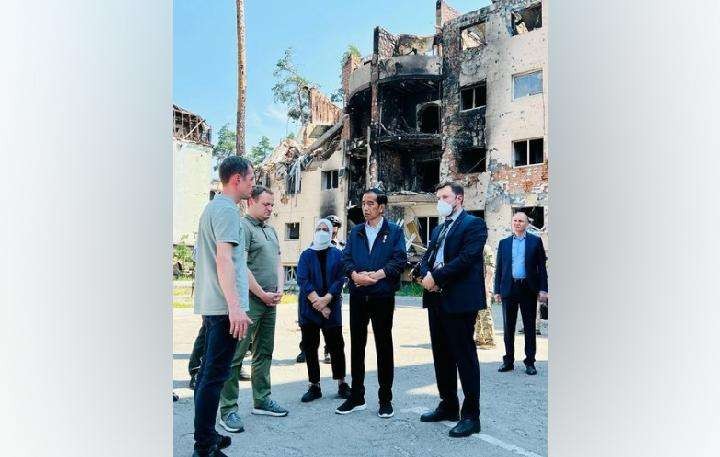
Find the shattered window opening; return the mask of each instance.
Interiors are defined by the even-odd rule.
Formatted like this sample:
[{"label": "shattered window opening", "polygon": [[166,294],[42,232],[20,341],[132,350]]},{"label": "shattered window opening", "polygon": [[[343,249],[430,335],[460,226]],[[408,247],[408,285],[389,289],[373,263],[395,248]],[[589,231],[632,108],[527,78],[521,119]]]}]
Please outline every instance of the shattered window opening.
[{"label": "shattered window opening", "polygon": [[537,229],[542,229],[545,227],[544,216],[544,206],[532,206],[530,207],[519,207],[513,208],[513,215],[519,212],[523,212],[528,216],[531,225]]},{"label": "shattered window opening", "polygon": [[321,178],[322,190],[328,190],[335,189],[339,187],[339,170],[332,170],[330,171],[322,171]]},{"label": "shattered window opening", "polygon": [[460,149],[457,159],[457,165],[458,173],[466,174],[471,173],[481,173],[487,171],[486,161],[487,151],[485,147],[469,147]]},{"label": "shattered window opening", "polygon": [[430,104],[422,107],[418,110],[418,117],[419,129],[421,133],[439,134],[440,126],[440,110],[438,104]]},{"label": "shattered window opening", "polygon": [[482,46],[486,44],[485,26],[485,22],[480,22],[461,29],[461,49],[462,51]]},{"label": "shattered window opening", "polygon": [[514,166],[519,167],[543,163],[544,159],[543,144],[543,138],[533,138],[535,139],[522,140],[513,142],[514,158]]},{"label": "shattered window opening", "polygon": [[514,36],[526,33],[542,27],[542,16],[541,3],[536,4],[521,10],[511,13],[512,29],[512,35]]},{"label": "shattered window opening", "polygon": [[513,76],[513,100],[515,100],[527,96],[538,94],[543,92],[542,70],[538,70],[532,72]]},{"label": "shattered window opening", "polygon": [[285,231],[285,240],[299,240],[300,236],[300,222],[294,223],[286,223],[285,226],[286,230]]},{"label": "shattered window opening", "polygon": [[435,191],[435,188],[440,181],[440,162],[439,158],[434,160],[416,161],[416,174],[414,177],[412,189],[415,191],[431,193]]},{"label": "shattered window opening", "polygon": [[465,111],[486,106],[487,90],[485,81],[483,81],[476,85],[465,88],[461,88],[461,111]]},{"label": "shattered window opening", "polygon": [[427,247],[433,231],[436,226],[437,228],[439,218],[436,216],[429,216],[427,217],[418,217],[419,231],[421,239],[423,245]]}]

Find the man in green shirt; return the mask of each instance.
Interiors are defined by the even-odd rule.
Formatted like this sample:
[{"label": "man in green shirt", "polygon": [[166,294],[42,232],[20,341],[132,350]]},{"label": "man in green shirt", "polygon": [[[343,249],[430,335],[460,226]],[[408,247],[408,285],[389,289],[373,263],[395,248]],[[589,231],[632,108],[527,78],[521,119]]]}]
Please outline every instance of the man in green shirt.
[{"label": "man in green shirt", "polygon": [[263,186],[255,186],[252,191],[245,217],[241,218],[241,224],[244,230],[247,259],[250,300],[249,316],[252,322],[246,337],[238,342],[235,354],[232,362],[231,375],[223,387],[220,403],[220,426],[231,432],[239,432],[244,429],[242,421],[237,413],[239,392],[238,379],[243,359],[252,341],[252,351],[251,380],[254,406],[251,414],[275,416],[286,416],[289,412],[270,398],[271,391],[270,370],[274,345],[274,336],[276,316],[276,305],[280,302],[284,285],[284,274],[280,261],[279,241],[276,232],[272,226],[266,224],[272,213],[274,205],[274,196],[271,190]]},{"label": "man in green shirt", "polygon": [[206,206],[200,218],[196,248],[194,311],[202,316],[205,333],[205,343],[202,356],[202,362],[195,387],[194,402],[194,457],[227,457],[221,450],[230,445],[230,438],[218,434],[215,429],[216,414],[222,388],[229,375],[231,363],[238,339],[244,339],[251,323],[246,312],[249,308],[248,297],[248,278],[244,234],[240,226],[240,218],[237,203],[250,197],[254,180],[253,168],[248,160],[237,156],[233,156],[224,160],[219,167],[219,174],[223,189]]}]

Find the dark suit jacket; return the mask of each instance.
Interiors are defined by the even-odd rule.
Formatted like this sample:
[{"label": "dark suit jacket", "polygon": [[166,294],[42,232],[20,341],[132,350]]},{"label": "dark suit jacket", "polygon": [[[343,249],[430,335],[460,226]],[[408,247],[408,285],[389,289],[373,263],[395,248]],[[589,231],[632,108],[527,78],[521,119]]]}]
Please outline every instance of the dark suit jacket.
[{"label": "dark suit jacket", "polygon": [[[444,248],[444,266],[432,272],[432,265],[428,265],[429,259],[432,253],[436,248],[437,239],[442,228],[442,223],[433,230],[428,249],[421,261],[419,272],[422,278],[430,270],[436,283],[442,290],[439,306],[445,313],[459,313],[475,311],[486,308],[483,249],[487,238],[487,227],[483,219],[471,215],[463,210],[453,224],[446,236]],[[423,307],[428,307],[433,294],[423,293]]]},{"label": "dark suit jacket", "polygon": [[[525,267],[528,285],[533,292],[548,291],[548,280],[546,266],[547,259],[544,247],[541,238],[532,234],[526,232],[525,249]],[[512,245],[513,235],[501,240],[498,246],[496,261],[496,268],[494,282],[494,293],[499,294],[504,298],[509,297],[511,292],[513,279],[512,274]]]}]

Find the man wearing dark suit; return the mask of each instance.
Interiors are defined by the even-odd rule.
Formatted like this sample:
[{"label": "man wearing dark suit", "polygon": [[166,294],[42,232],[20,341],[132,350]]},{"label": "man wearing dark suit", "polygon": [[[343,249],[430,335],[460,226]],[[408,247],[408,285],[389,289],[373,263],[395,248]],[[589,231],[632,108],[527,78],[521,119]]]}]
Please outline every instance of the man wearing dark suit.
[{"label": "man wearing dark suit", "polygon": [[494,282],[494,290],[496,301],[502,301],[503,310],[505,355],[501,366],[498,371],[505,372],[514,370],[514,339],[518,308],[520,309],[524,328],[526,374],[537,375],[535,366],[537,301],[547,301],[548,282],[546,266],[546,255],[542,240],[526,231],[529,224],[528,216],[523,212],[515,212],[512,221],[513,235],[501,240],[498,246],[497,261]]},{"label": "man wearing dark suit", "polygon": [[[475,323],[478,310],[486,308],[483,250],[487,237],[487,228],[483,219],[472,216],[463,210],[464,189],[456,183],[442,183],[437,187],[438,213],[446,221],[433,230],[428,249],[422,259],[417,273],[425,290],[423,296],[423,307],[427,308],[436,380],[441,401],[434,411],[423,414],[420,420],[424,422],[434,422],[447,420],[460,421],[448,432],[451,437],[464,437],[480,432],[479,407],[480,384],[479,375],[479,363],[473,336]],[[458,372],[464,395],[464,402],[460,410],[457,392],[457,376]]]}]

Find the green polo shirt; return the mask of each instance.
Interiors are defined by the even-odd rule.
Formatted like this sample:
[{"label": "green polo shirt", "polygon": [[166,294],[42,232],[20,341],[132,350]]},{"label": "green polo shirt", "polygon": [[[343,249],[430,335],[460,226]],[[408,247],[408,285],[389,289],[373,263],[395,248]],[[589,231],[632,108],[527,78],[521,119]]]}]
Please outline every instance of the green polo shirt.
[{"label": "green polo shirt", "polygon": [[280,252],[279,241],[276,232],[273,227],[263,222],[248,215],[241,218],[241,224],[244,230],[245,236],[245,249],[247,253],[247,265],[258,283],[265,291],[272,291],[277,289],[278,285],[278,270],[280,259]]}]

